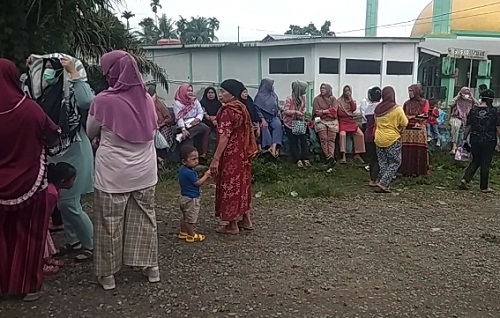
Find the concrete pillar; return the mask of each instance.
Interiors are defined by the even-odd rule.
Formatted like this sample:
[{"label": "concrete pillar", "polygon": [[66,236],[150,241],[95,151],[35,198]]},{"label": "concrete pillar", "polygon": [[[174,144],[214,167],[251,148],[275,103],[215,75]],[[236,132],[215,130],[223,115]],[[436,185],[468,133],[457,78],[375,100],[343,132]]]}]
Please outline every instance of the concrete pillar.
[{"label": "concrete pillar", "polygon": [[308,116],[306,117],[310,117],[312,114],[312,106],[314,97],[315,87],[314,81],[309,81],[307,82],[306,99],[306,113]]},{"label": "concrete pillar", "polygon": [[433,3],[432,31],[432,35],[449,35],[451,32],[450,24],[451,24],[452,0],[434,0]]},{"label": "concrete pillar", "polygon": [[377,35],[378,17],[378,0],[367,0],[366,3],[366,7],[365,28],[365,36],[368,37],[376,37]]},{"label": "concrete pillar", "polygon": [[477,78],[477,86],[475,92],[475,97],[477,98],[479,97],[478,90],[479,85],[483,84],[487,85],[488,88],[490,88],[491,76],[491,60],[481,60],[479,62]]},{"label": "concrete pillar", "polygon": [[446,91],[444,104],[448,107],[453,100],[454,96],[455,78],[455,71],[456,59],[449,57],[443,57],[441,63],[441,87],[445,87]]}]

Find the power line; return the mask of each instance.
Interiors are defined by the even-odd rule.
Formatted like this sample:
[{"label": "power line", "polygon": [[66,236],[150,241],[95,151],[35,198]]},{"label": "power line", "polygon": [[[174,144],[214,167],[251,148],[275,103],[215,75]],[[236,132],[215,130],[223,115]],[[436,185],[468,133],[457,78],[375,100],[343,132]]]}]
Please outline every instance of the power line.
[{"label": "power line", "polygon": [[[463,9],[458,10],[423,18],[419,18],[387,24],[377,25],[376,28],[388,28],[400,25],[403,25],[416,22],[415,25],[419,25],[423,24],[432,23],[432,19],[446,16],[451,15],[458,13],[467,12],[495,5],[500,4],[500,1],[498,1],[493,3],[480,5]],[[281,32],[274,30],[274,31],[262,29],[255,29],[243,27],[239,27],[242,29],[255,31],[262,32],[276,33],[280,34]],[[334,32],[337,34],[350,33],[364,31],[367,29],[365,28],[359,28],[350,30]],[[454,18],[454,20],[469,18],[475,16],[479,16],[486,15],[492,13],[499,12],[495,11],[480,14]],[[422,23],[418,23],[418,21],[426,21]]]}]

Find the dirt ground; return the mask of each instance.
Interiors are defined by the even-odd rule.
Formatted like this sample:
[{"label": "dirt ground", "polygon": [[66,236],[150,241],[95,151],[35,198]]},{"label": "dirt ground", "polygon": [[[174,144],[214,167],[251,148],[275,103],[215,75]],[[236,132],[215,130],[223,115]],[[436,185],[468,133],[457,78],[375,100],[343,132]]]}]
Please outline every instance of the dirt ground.
[{"label": "dirt ground", "polygon": [[104,292],[95,282],[91,264],[78,264],[68,261],[62,272],[46,280],[43,298],[31,304],[15,299],[0,300],[0,318],[25,317],[145,317],[319,317],[500,317],[500,276],[499,272],[500,244],[483,239],[484,234],[500,234],[499,221],[500,206],[497,196],[468,192],[413,193],[405,191],[387,195],[364,193],[345,199],[266,201],[263,197],[255,201],[256,231],[235,237],[219,236],[213,232],[216,222],[212,217],[210,195],[205,196],[205,204],[199,227],[201,232],[207,234],[207,240],[200,244],[188,245],[175,239],[179,214],[173,195],[165,195],[158,206],[162,282],[150,285],[139,272],[126,268],[117,277],[117,291]]}]

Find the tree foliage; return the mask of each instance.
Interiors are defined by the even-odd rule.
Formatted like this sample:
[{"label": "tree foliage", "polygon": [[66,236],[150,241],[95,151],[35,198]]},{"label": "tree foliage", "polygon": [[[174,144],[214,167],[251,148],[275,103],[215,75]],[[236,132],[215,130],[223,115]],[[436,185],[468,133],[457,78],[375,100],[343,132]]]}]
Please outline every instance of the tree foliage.
[{"label": "tree foliage", "polygon": [[140,39],[141,43],[149,45],[155,44],[158,39],[179,39],[183,44],[204,43],[211,43],[218,40],[215,33],[220,28],[220,23],[218,19],[214,17],[210,18],[202,17],[192,17],[188,20],[182,16],[175,22],[164,14],[159,18],[157,27],[152,18],[144,18],[139,24],[141,31],[135,33]]},{"label": "tree foliage", "polygon": [[296,25],[290,25],[289,30],[286,31],[285,34],[301,35],[322,36],[335,36],[335,32],[331,31],[330,29],[331,25],[331,21],[326,20],[319,30],[313,22],[309,23],[309,25],[303,27]]},{"label": "tree foliage", "polygon": [[163,69],[153,62],[149,61],[140,46],[140,42],[128,31],[126,26],[112,13],[113,5],[117,3],[110,0],[56,0],[52,1],[34,0],[21,0],[19,1],[0,1],[0,11],[3,15],[0,19],[0,47],[0,56],[14,61],[20,68],[24,68],[26,58],[33,53],[39,54],[57,52],[65,53],[75,56],[91,67],[97,65],[101,55],[115,49],[126,50],[134,55],[142,71],[150,74],[163,85],[167,86],[166,76]]}]

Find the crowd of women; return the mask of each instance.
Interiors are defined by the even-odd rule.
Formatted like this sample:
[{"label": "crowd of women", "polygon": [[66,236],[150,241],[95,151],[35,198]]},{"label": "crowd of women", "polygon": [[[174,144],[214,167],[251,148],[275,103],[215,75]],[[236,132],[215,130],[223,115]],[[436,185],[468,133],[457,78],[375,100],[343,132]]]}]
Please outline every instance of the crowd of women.
[{"label": "crowd of women", "polygon": [[[212,128],[217,132],[217,147],[210,163],[210,174],[216,184],[215,213],[223,223],[218,233],[237,234],[241,223],[247,229],[253,229],[251,218],[251,162],[261,149],[277,157],[283,144],[283,133],[288,136],[292,161],[300,168],[311,167],[306,136],[308,129],[315,129],[328,164],[335,162],[337,134],[341,163],[347,163],[347,137],[353,138],[353,159],[363,163],[361,155],[368,151],[371,186],[378,192],[389,192],[391,182],[398,172],[405,176],[427,175],[429,169],[426,124],[435,115],[418,84],[409,86],[409,100],[401,107],[396,104],[394,89],[373,87],[368,91],[367,102],[360,112],[367,123],[361,129],[356,120],[358,106],[352,97],[352,87],[345,86],[340,97],[335,99],[331,85],[323,84],[313,102],[313,120],[306,122],[306,82],[294,81],[282,110],[271,79],[263,79],[253,100],[242,82],[232,79],[221,82],[219,93],[212,87],[207,88],[201,100],[197,100],[190,85],[181,85],[175,94],[172,114],[167,110],[153,91],[148,91],[133,56],[117,49],[101,56],[102,74],[108,87],[95,96],[87,81],[85,69],[79,60],[64,54],[32,55],[27,59],[27,73],[21,77],[12,61],[0,59],[0,83],[4,98],[0,100],[0,138],[3,143],[0,149],[0,295],[23,295],[26,301],[39,299],[44,275],[63,265],[52,258],[73,254],[76,261],[93,260],[98,283],[106,290],[115,289],[115,275],[124,265],[140,268],[151,284],[159,281],[157,224],[154,205],[157,168],[156,136],[160,133],[170,145],[177,139],[181,146],[197,147],[201,162],[207,160],[209,137]],[[490,90],[483,91],[480,103],[473,100],[468,89],[462,89],[451,112],[453,137],[464,127],[464,139],[469,137],[473,160],[460,183],[464,189],[481,167],[481,190],[488,191],[489,166],[496,144],[500,123],[497,111],[491,104],[495,94]],[[52,248],[48,225],[56,206],[62,217],[68,243],[57,249]],[[81,206],[81,196],[93,192],[93,221]]]}]

